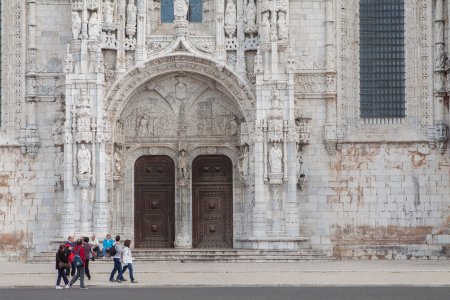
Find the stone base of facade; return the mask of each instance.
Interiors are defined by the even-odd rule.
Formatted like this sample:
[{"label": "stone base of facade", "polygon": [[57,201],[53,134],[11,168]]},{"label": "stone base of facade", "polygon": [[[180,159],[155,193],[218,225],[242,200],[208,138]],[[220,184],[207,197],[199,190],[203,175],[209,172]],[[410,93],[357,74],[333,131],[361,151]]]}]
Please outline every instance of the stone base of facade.
[{"label": "stone base of facade", "polygon": [[269,250],[296,250],[309,248],[310,237],[286,237],[278,236],[276,237],[258,237],[240,238],[235,240],[234,248],[252,249]]}]

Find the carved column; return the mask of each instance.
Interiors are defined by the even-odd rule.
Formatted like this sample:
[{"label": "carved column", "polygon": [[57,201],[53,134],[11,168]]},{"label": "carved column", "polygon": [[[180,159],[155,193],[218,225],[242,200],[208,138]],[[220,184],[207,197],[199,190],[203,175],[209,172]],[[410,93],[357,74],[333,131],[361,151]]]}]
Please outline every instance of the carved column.
[{"label": "carved column", "polygon": [[138,64],[142,63],[146,60],[146,56],[147,56],[145,47],[146,31],[146,27],[147,5],[147,1],[142,0],[138,0],[137,3],[138,3],[137,7],[138,11],[137,18],[137,36],[136,59],[136,64]]},{"label": "carved column", "polygon": [[444,118],[445,114],[444,111],[445,107],[444,102],[444,97],[446,96],[445,77],[446,60],[444,36],[444,0],[435,0],[435,18],[434,22],[435,42],[435,55],[434,78],[434,94],[435,100],[434,121],[434,140],[440,153],[444,153],[448,137],[448,126]]},{"label": "carved column", "polygon": [[225,41],[224,22],[224,16],[225,12],[224,9],[225,5],[224,4],[224,0],[217,0],[216,2],[215,0],[216,6],[216,54],[215,52],[216,59],[222,62],[226,61]]},{"label": "carved column", "polygon": [[246,73],[246,69],[245,54],[244,47],[245,35],[244,31],[243,12],[244,8],[243,7],[244,5],[243,0],[237,0],[237,34],[238,46],[236,58],[236,72],[243,77],[245,77]]},{"label": "carved column", "polygon": [[325,27],[326,25],[325,50],[325,64],[326,70],[325,74],[326,78],[326,91],[325,95],[326,101],[326,123],[324,133],[324,140],[326,148],[329,154],[332,155],[336,152],[336,148],[340,139],[342,138],[337,125],[336,105],[337,105],[336,81],[335,40],[335,0],[326,0],[326,20]]},{"label": "carved column", "polygon": [[[23,116],[22,126],[20,129],[20,136],[19,141],[21,145],[21,152],[28,155],[33,159],[37,154],[39,143],[38,130],[36,120],[36,80],[37,76],[36,71],[36,50],[35,39],[36,17],[36,0],[28,0],[28,9],[29,13],[28,24],[28,39],[27,52],[28,58],[27,62],[26,85],[27,96],[26,98],[27,102],[25,108],[25,113]],[[20,52],[20,49],[16,50]]]},{"label": "carved column", "polygon": [[117,38],[118,42],[117,59],[116,68],[117,72],[122,73],[126,71],[126,61],[124,45],[125,39],[125,31],[126,9],[126,5],[125,0],[118,0],[117,15],[118,28],[117,31]]}]

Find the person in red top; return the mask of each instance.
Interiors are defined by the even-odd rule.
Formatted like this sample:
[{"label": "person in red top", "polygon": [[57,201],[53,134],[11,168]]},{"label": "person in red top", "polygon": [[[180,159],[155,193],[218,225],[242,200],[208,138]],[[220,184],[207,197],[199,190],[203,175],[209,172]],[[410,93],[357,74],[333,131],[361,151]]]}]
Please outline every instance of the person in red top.
[{"label": "person in red top", "polygon": [[88,288],[84,285],[85,265],[85,259],[86,261],[84,248],[81,239],[78,239],[76,245],[73,250],[74,257],[73,260],[73,264],[77,271],[75,276],[73,277],[69,283],[69,287],[72,288],[72,286],[78,279],[79,277],[80,281],[80,288],[82,289],[86,289]]}]

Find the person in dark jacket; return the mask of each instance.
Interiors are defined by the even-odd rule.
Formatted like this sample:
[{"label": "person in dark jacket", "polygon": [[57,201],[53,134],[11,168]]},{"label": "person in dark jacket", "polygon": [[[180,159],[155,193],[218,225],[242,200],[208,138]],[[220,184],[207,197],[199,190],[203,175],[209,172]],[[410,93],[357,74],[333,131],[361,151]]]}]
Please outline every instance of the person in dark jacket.
[{"label": "person in dark jacket", "polygon": [[[76,243],[73,236],[69,236],[68,239],[65,244],[68,257],[70,257],[70,255],[73,249],[76,245]],[[73,277],[75,273],[75,269],[73,265],[69,261],[69,265],[71,265],[71,268],[66,269],[66,276],[72,275],[71,276]]]},{"label": "person in dark jacket", "polygon": [[69,281],[66,275],[66,269],[69,267],[68,260],[67,250],[64,244],[60,244],[58,251],[56,254],[56,270],[58,270],[58,275],[56,283],[56,289],[62,289],[61,285],[60,287],[61,277],[63,280],[66,288],[70,287],[68,286]]},{"label": "person in dark jacket", "polygon": [[[85,260],[86,262],[85,254],[81,238],[77,240],[77,244],[74,248],[73,251],[74,255],[73,264],[76,268],[77,271],[75,276],[73,277],[69,283],[69,288],[72,288],[72,286],[79,278],[80,280],[80,288],[82,289],[86,289],[88,288],[84,285],[85,265]],[[77,254],[80,258],[80,264],[78,267],[76,264],[77,259],[76,258]]]},{"label": "person in dark jacket", "polygon": [[85,257],[86,258],[85,263],[85,273],[89,281],[90,279],[91,281],[91,275],[89,269],[89,262],[90,258],[92,258],[94,253],[92,249],[92,245],[89,242],[89,237],[84,237],[83,240],[83,245]]}]

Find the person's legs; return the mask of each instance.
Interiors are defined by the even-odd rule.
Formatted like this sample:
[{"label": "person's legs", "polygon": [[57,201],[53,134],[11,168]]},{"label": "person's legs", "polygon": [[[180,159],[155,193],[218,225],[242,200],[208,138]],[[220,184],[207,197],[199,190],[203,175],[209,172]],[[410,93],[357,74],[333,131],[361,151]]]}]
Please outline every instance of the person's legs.
[{"label": "person's legs", "polygon": [[106,247],[103,247],[102,252],[103,257],[106,257],[106,249],[107,251]]},{"label": "person's legs", "polygon": [[114,267],[111,273],[110,277],[110,281],[113,281],[114,280],[114,276],[117,270],[118,271],[120,272],[121,268],[120,269],[121,264],[120,262],[120,258],[113,258],[114,263]]},{"label": "person's legs", "polygon": [[73,277],[74,276],[76,271],[78,271],[75,269],[77,269],[72,261],[71,266],[71,276]]},{"label": "person's legs", "polygon": [[127,266],[129,270],[130,279],[131,281],[135,281],[133,273],[133,267],[132,263],[129,263]]},{"label": "person's legs", "polygon": [[[60,280],[61,282],[62,274],[60,274],[66,270],[62,270],[58,269],[58,275],[56,283],[56,286],[59,286],[60,284]],[[64,274],[65,276],[65,273]]]},{"label": "person's legs", "polygon": [[80,269],[80,287],[85,287],[84,282],[85,269],[82,265],[79,269]]},{"label": "person's legs", "polygon": [[118,280],[123,280],[124,276],[123,278],[123,275],[126,271],[128,267],[128,265],[124,265],[122,269],[118,276]]},{"label": "person's legs", "polygon": [[76,269],[76,273],[74,277],[72,277],[72,278],[69,284],[70,284],[71,287],[76,281],[77,281],[80,276],[80,268],[82,267],[77,267]]},{"label": "person's legs", "polygon": [[66,275],[65,270],[66,269],[60,270],[61,272],[61,276],[63,280],[65,285],[66,285],[70,282],[69,281]]},{"label": "person's legs", "polygon": [[120,259],[121,258],[116,259],[118,260],[118,275],[117,280],[123,280],[123,277],[118,277],[121,275],[122,271],[122,265]]},{"label": "person's legs", "polygon": [[85,262],[85,273],[88,279],[90,280],[91,278],[89,267],[89,260],[88,258]]}]

